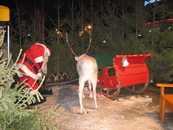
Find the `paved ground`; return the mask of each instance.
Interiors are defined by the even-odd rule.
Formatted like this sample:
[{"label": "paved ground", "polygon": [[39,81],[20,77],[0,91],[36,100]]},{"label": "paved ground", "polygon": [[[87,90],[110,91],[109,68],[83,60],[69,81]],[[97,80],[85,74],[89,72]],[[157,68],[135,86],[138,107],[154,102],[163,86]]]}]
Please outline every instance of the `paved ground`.
[{"label": "paved ground", "polygon": [[[34,107],[47,107],[42,111],[46,112],[50,112],[52,106],[59,104],[59,106],[56,110],[56,112],[59,116],[55,117],[54,119],[49,122],[53,123],[57,123],[56,127],[60,130],[118,130],[173,130],[173,113],[170,113],[167,109],[166,112],[167,112],[165,116],[165,122],[161,122],[158,118],[159,98],[159,89],[152,86],[149,86],[146,91],[143,95],[136,95],[132,93],[128,92],[122,88],[119,96],[119,100],[112,100],[102,95],[97,95],[98,104],[101,108],[98,110],[93,109],[93,100],[83,99],[85,108],[89,113],[84,115],[79,114],[79,101],[77,92],[78,88],[78,84],[64,84],[62,85],[55,85],[51,86],[54,93],[54,95],[50,97],[47,97],[47,101],[44,103]],[[88,90],[83,91],[87,98],[88,94]]]}]

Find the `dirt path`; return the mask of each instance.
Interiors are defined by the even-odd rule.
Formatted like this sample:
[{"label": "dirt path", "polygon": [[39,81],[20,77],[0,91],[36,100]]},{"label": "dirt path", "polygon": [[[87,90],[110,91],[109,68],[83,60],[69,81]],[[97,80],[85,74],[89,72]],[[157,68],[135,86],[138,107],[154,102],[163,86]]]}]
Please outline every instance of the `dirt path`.
[{"label": "dirt path", "polygon": [[[53,86],[51,87],[54,93],[54,95],[50,97],[47,97],[47,101],[37,106],[38,107],[47,107],[42,111],[50,111],[51,107],[59,104],[60,106],[56,109],[56,113],[60,116],[54,118],[55,119],[50,122],[58,124],[56,126],[58,130],[173,130],[173,114],[166,110],[168,112],[165,116],[165,122],[161,122],[158,118],[159,98],[159,89],[150,86],[143,95],[135,95],[132,93],[125,91],[127,90],[122,89],[119,96],[119,100],[111,100],[102,95],[97,95],[98,104],[100,107],[99,111],[93,109],[94,104],[92,100],[85,98],[83,102],[86,110],[88,111],[88,114],[83,115],[79,114],[79,104],[77,90],[78,90],[78,86],[74,84],[65,84],[58,86]],[[88,92],[86,89],[85,94],[87,98]]]}]

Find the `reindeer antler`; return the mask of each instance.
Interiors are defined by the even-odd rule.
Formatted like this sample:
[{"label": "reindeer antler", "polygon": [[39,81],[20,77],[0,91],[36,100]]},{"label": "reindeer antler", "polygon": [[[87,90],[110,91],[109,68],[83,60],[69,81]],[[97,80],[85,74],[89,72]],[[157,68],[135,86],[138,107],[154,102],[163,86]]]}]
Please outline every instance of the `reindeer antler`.
[{"label": "reindeer antler", "polygon": [[66,31],[66,41],[69,48],[74,55],[77,56],[71,47],[68,40],[68,33]]},{"label": "reindeer antler", "polygon": [[90,37],[88,47],[85,54],[87,54],[90,48],[92,40],[91,31],[92,30],[87,30],[87,29],[85,30],[89,33]]},{"label": "reindeer antler", "polygon": [[[85,31],[87,31],[89,33],[90,37],[88,46],[86,51],[85,54],[87,54],[90,48],[92,40],[91,31],[92,30],[85,29]],[[66,41],[69,48],[74,55],[77,56],[71,47],[68,40],[68,33],[66,31]]]}]

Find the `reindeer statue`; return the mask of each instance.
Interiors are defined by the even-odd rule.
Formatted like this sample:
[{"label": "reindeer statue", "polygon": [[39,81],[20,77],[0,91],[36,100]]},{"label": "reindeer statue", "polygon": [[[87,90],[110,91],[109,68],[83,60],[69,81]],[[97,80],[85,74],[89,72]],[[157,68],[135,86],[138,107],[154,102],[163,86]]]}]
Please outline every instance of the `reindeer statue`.
[{"label": "reindeer statue", "polygon": [[95,104],[94,108],[97,109],[100,107],[97,105],[96,94],[97,79],[98,73],[98,68],[96,60],[92,57],[87,55],[89,49],[91,44],[92,39],[90,31],[86,31],[90,34],[90,38],[88,47],[86,53],[79,56],[76,55],[70,45],[68,40],[67,33],[66,34],[66,41],[68,45],[68,46],[72,52],[75,56],[76,62],[77,60],[77,66],[76,64],[78,74],[79,76],[79,88],[78,92],[79,96],[80,109],[80,113],[82,114],[86,114],[88,112],[84,109],[83,102],[82,100],[85,98],[83,91],[85,82],[89,81],[88,82],[88,83],[90,91],[90,96],[89,94],[90,99],[94,99],[94,104]]}]

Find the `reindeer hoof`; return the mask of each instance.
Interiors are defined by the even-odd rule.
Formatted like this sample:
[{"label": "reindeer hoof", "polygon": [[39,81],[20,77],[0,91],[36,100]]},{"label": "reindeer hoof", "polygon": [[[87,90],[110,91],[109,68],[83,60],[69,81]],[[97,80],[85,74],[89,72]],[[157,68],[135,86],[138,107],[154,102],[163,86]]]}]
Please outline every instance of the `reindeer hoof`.
[{"label": "reindeer hoof", "polygon": [[85,95],[83,95],[82,97],[83,101],[85,99]]},{"label": "reindeer hoof", "polygon": [[92,94],[90,94],[89,97],[89,99],[93,100],[94,98]]},{"label": "reindeer hoof", "polygon": [[88,112],[84,110],[79,112],[81,113],[79,114],[87,114]]},{"label": "reindeer hoof", "polygon": [[100,109],[100,107],[99,106],[95,106],[95,109]]},{"label": "reindeer hoof", "polygon": [[89,96],[89,99],[91,100],[95,99],[91,96]]}]

